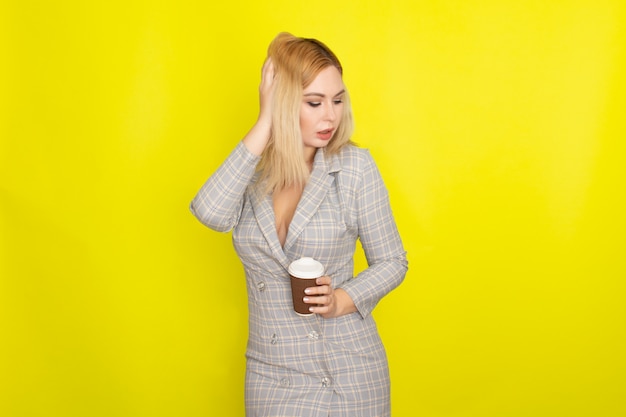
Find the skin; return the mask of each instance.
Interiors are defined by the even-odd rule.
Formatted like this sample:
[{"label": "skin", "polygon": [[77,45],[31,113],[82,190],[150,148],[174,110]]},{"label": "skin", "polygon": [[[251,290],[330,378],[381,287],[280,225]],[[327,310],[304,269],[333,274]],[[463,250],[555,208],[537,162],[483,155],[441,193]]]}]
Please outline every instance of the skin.
[{"label": "skin", "polygon": [[[342,95],[344,88],[340,73],[335,67],[328,67],[321,71],[311,84],[304,89],[300,117],[300,123],[306,160],[311,167],[316,149],[327,145],[330,140],[325,138],[324,133],[330,128],[336,129],[340,120],[343,109]],[[274,79],[275,69],[270,57],[263,64],[261,82],[259,87],[260,107],[259,115],[256,122],[242,141],[249,151],[260,157],[267,144],[270,136],[272,115],[271,110],[274,91]],[[311,312],[318,314],[324,318],[334,318],[357,311],[355,304],[349,295],[342,289],[333,289],[331,276],[322,276],[315,281],[318,286],[307,288],[305,292],[304,302],[315,306],[310,307]]]},{"label": "skin", "polygon": [[304,89],[300,112],[300,125],[306,162],[312,163],[317,149],[328,145],[340,122],[343,112],[343,97],[345,90],[341,76],[337,68],[330,66],[321,71],[313,81]]}]

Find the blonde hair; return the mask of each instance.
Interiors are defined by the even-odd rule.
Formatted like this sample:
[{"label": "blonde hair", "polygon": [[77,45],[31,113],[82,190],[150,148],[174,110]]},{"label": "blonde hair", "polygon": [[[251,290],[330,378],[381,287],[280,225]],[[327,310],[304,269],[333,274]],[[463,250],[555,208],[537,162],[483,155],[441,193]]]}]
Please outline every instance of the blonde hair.
[{"label": "blonde hair", "polygon": [[[275,88],[274,92],[272,130],[267,146],[262,154],[258,169],[260,173],[258,184],[263,186],[266,193],[292,185],[304,186],[309,178],[309,169],[305,160],[300,125],[300,110],[303,91],[317,76],[321,71],[330,66],[335,66],[343,76],[343,69],[338,59],[332,51],[320,41],[313,39],[296,37],[288,33],[279,33],[268,48],[268,56],[272,58],[275,70]],[[350,139],[354,128],[351,108],[347,90],[343,97],[343,110],[341,120],[334,135],[326,147],[326,155],[337,154],[343,146],[352,143]]]}]

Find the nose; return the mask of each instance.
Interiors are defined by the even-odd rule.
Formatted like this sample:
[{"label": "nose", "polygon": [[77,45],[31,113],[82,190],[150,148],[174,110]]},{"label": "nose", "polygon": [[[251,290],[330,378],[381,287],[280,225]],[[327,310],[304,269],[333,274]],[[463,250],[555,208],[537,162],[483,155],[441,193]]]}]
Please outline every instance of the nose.
[{"label": "nose", "polygon": [[327,107],[326,105],[326,119],[330,121],[335,121],[336,117],[336,110],[334,106],[334,103],[331,101]]}]

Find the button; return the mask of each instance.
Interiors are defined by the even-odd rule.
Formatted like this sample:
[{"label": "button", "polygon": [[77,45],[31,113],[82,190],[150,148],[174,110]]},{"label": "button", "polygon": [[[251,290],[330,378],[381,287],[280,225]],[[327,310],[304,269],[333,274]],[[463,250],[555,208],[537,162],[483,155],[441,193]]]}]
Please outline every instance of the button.
[{"label": "button", "polygon": [[332,379],[328,377],[323,377],[321,380],[322,384],[323,385],[321,386],[326,388],[331,386],[332,384]]},{"label": "button", "polygon": [[309,339],[314,340],[318,340],[320,336],[320,334],[316,331],[312,330],[314,331],[309,332],[307,336]]},{"label": "button", "polygon": [[257,287],[258,291],[263,292],[266,288],[266,283],[262,281],[257,283]]},{"label": "button", "polygon": [[272,345],[275,345],[278,341],[278,336],[276,334],[272,334],[271,339],[271,341],[270,341]]},{"label": "button", "polygon": [[280,379],[280,384],[282,387],[286,387],[290,386],[290,382],[288,378],[284,377]]}]

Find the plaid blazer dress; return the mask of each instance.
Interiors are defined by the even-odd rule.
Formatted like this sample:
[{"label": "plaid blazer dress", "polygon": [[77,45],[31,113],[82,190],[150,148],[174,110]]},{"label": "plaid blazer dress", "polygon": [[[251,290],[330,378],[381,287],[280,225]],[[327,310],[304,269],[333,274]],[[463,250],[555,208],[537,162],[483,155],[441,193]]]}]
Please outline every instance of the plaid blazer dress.
[{"label": "plaid blazer dress", "polygon": [[[278,242],[271,195],[262,195],[254,183],[256,179],[255,168],[261,158],[250,153],[241,141],[230,155],[203,186],[191,203],[191,212],[209,228],[224,232],[233,230],[233,244],[243,265],[247,282],[249,317],[249,334],[246,355],[246,374],[245,395],[246,415],[251,417],[390,416],[390,382],[386,354],[371,313],[380,299],[402,282],[407,270],[407,259],[390,207],[387,191],[375,163],[367,150],[348,145],[337,155],[326,157],[323,147],[316,152],[312,173],[298,204],[283,247]],[[352,298],[359,312],[332,319],[324,319],[318,315],[303,317],[293,311],[287,265],[303,256],[315,258],[323,264],[335,288],[343,288]],[[352,273],[356,239],[361,241],[369,267],[355,277]]]}]

